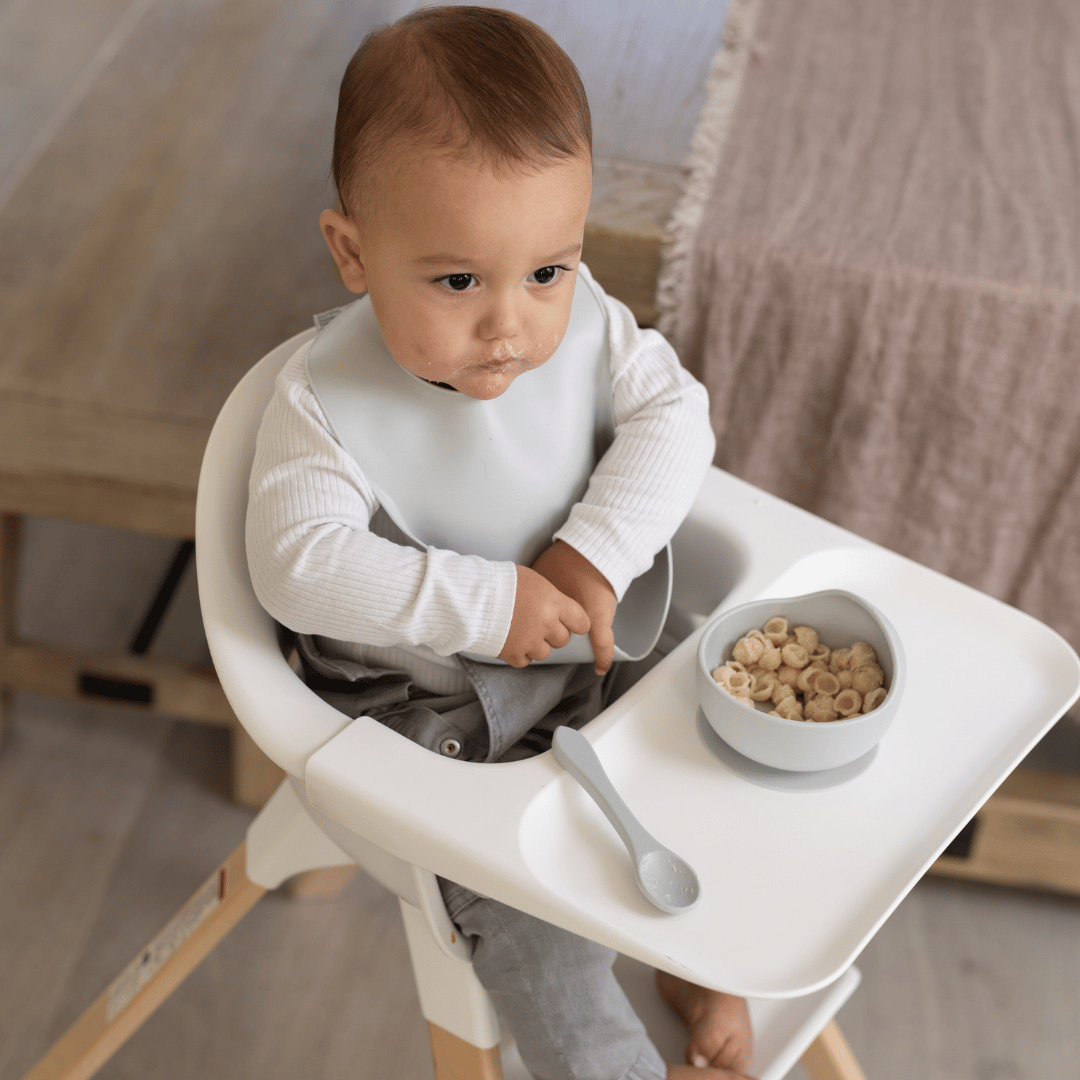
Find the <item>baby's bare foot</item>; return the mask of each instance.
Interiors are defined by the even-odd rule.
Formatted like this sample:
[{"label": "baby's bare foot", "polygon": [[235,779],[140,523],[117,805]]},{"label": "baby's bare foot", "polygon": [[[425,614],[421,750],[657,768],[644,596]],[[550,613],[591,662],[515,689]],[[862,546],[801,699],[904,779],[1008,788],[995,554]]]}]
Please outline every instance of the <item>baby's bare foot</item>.
[{"label": "baby's bare foot", "polygon": [[[711,1080],[710,1074],[716,1070],[718,1077],[732,1075],[741,1077],[749,1067],[752,1054],[752,1034],[746,1002],[743,998],[705,989],[665,972],[657,971],[657,984],[667,1004],[687,1023],[689,1033],[686,1060],[693,1070],[678,1066],[669,1067],[667,1080],[692,1080]],[[729,1074],[719,1070],[733,1070]],[[711,1072],[701,1072],[707,1067]]]}]

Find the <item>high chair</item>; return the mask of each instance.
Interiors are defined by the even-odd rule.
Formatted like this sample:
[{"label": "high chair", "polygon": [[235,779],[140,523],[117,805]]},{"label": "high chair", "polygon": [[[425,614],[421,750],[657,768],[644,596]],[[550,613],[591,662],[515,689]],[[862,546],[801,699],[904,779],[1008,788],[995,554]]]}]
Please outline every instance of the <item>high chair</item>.
[{"label": "high chair", "polygon": [[[477,765],[434,755],[365,717],[352,721],[311,693],[281,657],[272,620],[258,604],[247,574],[244,541],[246,490],[257,428],[278,371],[312,331],[285,342],[245,375],[221,412],[206,450],[199,490],[197,545],[200,595],[210,649],[229,702],[257,744],[288,776],[249,828],[246,839],[25,1079],[72,1080],[91,1076],[265,892],[302,871],[356,863],[398,895],[423,1014],[428,1021],[437,1080],[525,1080],[526,1075],[469,963],[469,949],[447,916],[434,876],[440,875],[619,950],[617,973],[667,1059],[681,1061],[679,1023],[659,1008],[649,966],[749,998],[755,1030],[755,1077],[780,1080],[800,1057],[815,1080],[860,1080],[862,1073],[832,1018],[860,981],[852,960],[920,876],[1030,747],[1080,694],[1080,660],[1056,633],[1010,608],[860,539],[713,469],[688,519],[674,538],[673,625],[683,624],[684,642],[585,729],[617,787],[650,831],[692,862],[702,882],[702,902],[683,916],[660,915],[637,893],[624,851],[599,811],[548,754],[509,764]],[[900,713],[881,745],[858,762],[827,774],[775,774],[738,760],[700,722],[694,680],[697,629],[712,612],[760,596],[783,596],[840,586],[862,594],[888,614],[905,644],[910,672]],[[979,641],[962,681],[941,657],[944,642]]]}]

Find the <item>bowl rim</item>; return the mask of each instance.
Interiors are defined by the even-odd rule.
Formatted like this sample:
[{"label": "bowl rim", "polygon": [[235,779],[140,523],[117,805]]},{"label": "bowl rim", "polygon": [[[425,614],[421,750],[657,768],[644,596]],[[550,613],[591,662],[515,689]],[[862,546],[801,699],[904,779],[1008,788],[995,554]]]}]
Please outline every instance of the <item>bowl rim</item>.
[{"label": "bowl rim", "polygon": [[[896,631],[892,624],[876,606],[849,590],[830,588],[809,593],[785,597],[765,597],[749,601],[718,613],[703,626],[697,649],[698,672],[718,694],[723,694],[725,699],[746,712],[751,712],[757,717],[802,731],[819,728],[826,730],[859,726],[881,718],[875,716],[885,705],[895,689],[894,703],[898,698],[906,677],[906,659]],[[797,721],[763,712],[752,706],[748,706],[722,689],[714,680],[704,658],[705,645],[715,625],[745,609],[767,603],[781,604],[823,598],[830,596],[839,596],[854,602],[866,610],[880,625],[893,654],[893,678],[884,703],[872,712],[828,722],[808,724],[805,720]]]}]

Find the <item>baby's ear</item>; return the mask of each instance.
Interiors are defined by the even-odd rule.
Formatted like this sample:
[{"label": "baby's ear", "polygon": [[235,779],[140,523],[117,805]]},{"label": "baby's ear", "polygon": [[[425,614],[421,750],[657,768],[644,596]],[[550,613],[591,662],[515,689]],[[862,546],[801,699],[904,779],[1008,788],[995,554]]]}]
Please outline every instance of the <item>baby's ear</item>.
[{"label": "baby's ear", "polygon": [[339,272],[340,277],[346,288],[359,295],[368,291],[365,268],[363,264],[359,230],[355,222],[338,210],[326,209],[320,216],[320,227]]}]

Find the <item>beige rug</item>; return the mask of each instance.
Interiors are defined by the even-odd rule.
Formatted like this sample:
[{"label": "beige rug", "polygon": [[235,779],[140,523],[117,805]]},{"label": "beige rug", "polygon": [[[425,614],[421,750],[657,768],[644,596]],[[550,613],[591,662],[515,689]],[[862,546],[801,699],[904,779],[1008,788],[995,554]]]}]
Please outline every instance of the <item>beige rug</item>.
[{"label": "beige rug", "polygon": [[822,516],[1028,611],[1080,643],[1080,6],[1044,0],[736,0],[695,151],[695,183],[678,213],[660,300],[667,309],[665,327],[685,363],[710,388],[719,466]]}]

